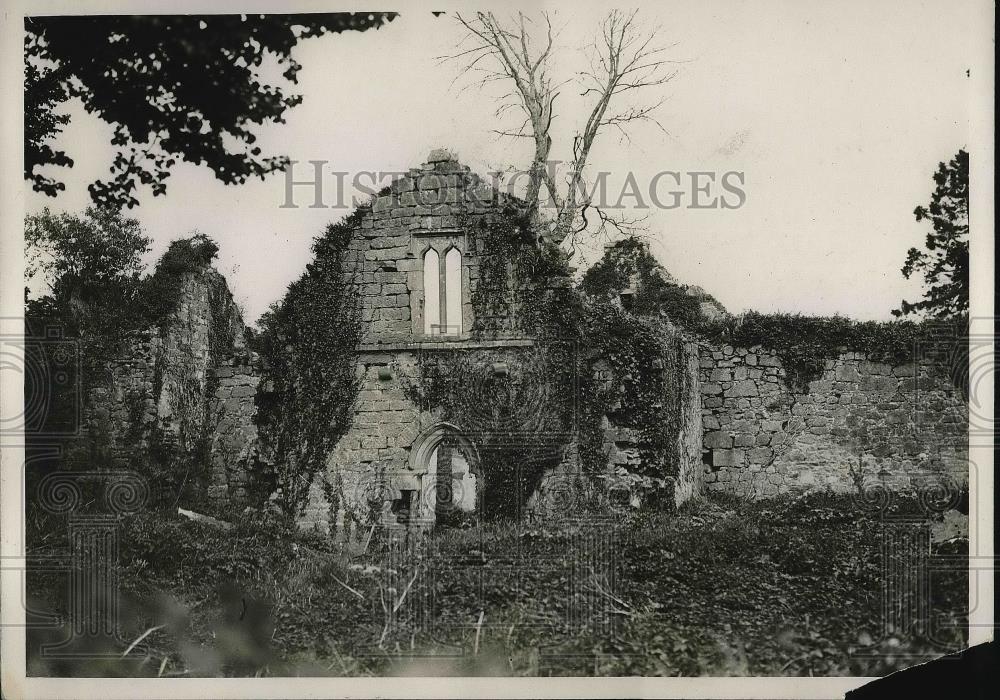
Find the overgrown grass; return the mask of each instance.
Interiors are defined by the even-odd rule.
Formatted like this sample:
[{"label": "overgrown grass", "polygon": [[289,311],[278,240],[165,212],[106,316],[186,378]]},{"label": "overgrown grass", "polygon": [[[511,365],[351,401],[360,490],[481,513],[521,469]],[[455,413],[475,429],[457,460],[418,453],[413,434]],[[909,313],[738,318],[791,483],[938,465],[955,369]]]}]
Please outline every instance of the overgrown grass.
[{"label": "overgrown grass", "polygon": [[[935,624],[936,639],[909,631],[882,629],[882,534],[898,514],[918,514],[915,504],[902,501],[891,514],[864,510],[848,496],[820,495],[755,503],[714,498],[687,505],[676,516],[645,516],[629,523],[497,524],[439,532],[424,542],[350,559],[278,536],[274,523],[248,518],[227,532],[202,524],[138,516],[122,530],[123,647],[149,629],[156,628],[122,661],[52,662],[36,655],[39,641],[66,636],[62,630],[36,631],[29,636],[30,673],[70,675],[386,675],[390,674],[591,675],[881,675],[964,646],[968,572],[960,566],[932,578],[930,613],[946,624]],[[34,608],[60,609],[64,594],[56,575],[35,573],[28,579]],[[935,553],[966,556],[967,542],[960,539],[936,546]]]}]

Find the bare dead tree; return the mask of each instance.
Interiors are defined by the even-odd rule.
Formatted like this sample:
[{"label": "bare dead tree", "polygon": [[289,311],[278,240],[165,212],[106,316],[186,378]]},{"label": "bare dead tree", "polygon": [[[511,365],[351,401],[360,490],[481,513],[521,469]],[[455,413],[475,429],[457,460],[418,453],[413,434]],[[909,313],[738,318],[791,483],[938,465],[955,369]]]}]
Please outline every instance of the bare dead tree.
[{"label": "bare dead tree", "polygon": [[[674,62],[662,57],[669,46],[656,46],[657,28],[642,29],[636,20],[637,12],[612,11],[603,19],[598,38],[590,48],[589,68],[575,77],[584,97],[592,96],[595,101],[582,130],[574,136],[568,172],[560,182],[551,158],[554,103],[568,80],[553,85],[551,75],[554,33],[550,15],[542,13],[544,39],[540,41],[531,32],[541,27],[521,12],[506,24],[490,12],[479,12],[470,17],[455,15],[467,34],[456,53],[445,58],[463,62],[463,74],[477,76],[475,82],[480,88],[497,81],[512,87],[502,96],[495,114],[499,120],[511,109],[519,111],[524,119],[516,130],[495,129],[497,135],[533,139],[535,145],[525,200],[530,212],[542,224],[538,216],[543,184],[556,215],[545,223],[545,237],[558,244],[585,231],[589,224],[585,211],[598,208],[587,191],[584,171],[597,136],[610,128],[617,130],[623,139],[628,139],[627,127],[639,122],[650,122],[662,129],[654,114],[663,101],[628,104],[630,94],[663,85],[677,74],[667,68]],[[638,220],[597,212],[602,231],[609,224],[621,231]]]},{"label": "bare dead tree", "polygon": [[525,117],[516,131],[494,129],[498,135],[534,139],[535,151],[529,174],[526,200],[533,208],[537,206],[552,143],[550,132],[559,85],[553,85],[549,73],[549,61],[553,46],[553,31],[550,16],[543,12],[546,38],[544,46],[535,48],[529,29],[532,20],[519,12],[515,29],[506,29],[492,13],[478,12],[471,20],[456,14],[458,21],[465,29],[473,45],[450,57],[468,59],[465,72],[481,72],[480,87],[495,81],[511,82],[514,88],[501,97],[495,116],[500,120],[508,110],[517,108]]}]

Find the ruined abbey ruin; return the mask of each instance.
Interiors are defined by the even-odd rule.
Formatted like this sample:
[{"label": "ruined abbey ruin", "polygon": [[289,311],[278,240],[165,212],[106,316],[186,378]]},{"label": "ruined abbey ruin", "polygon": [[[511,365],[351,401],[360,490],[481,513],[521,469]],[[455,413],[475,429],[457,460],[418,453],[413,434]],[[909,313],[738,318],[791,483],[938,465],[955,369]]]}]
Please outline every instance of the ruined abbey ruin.
[{"label": "ruined abbey ruin", "polygon": [[[931,478],[968,482],[967,405],[942,357],[918,348],[907,362],[894,365],[848,347],[822,359],[816,375],[794,383],[779,351],[762,343],[747,348],[702,337],[670,318],[645,319],[667,350],[667,362],[651,358],[647,376],[669,375],[670,394],[646,399],[667,419],[670,435],[657,435],[659,454],[670,455],[658,487],[667,497],[648,501],[639,474],[649,453],[649,433],[630,426],[626,410],[612,401],[598,411],[575,405],[600,431],[585,447],[575,418],[556,435],[526,426],[535,408],[528,399],[508,432],[510,440],[548,440],[556,449],[526,493],[517,497],[517,512],[524,517],[558,517],[573,509],[597,477],[609,507],[673,507],[710,489],[758,497],[819,488],[848,491],[873,482],[901,489]],[[482,468],[488,437],[474,409],[455,416],[413,388],[434,364],[458,356],[485,378],[524,375],[541,342],[504,317],[484,331],[472,299],[484,276],[484,251],[469,229],[500,204],[487,185],[445,151],[433,151],[425,164],[408,172],[359,211],[345,257],[345,284],[352,284],[360,304],[362,330],[355,363],[360,386],[350,426],[313,482],[298,521],[328,532],[370,522],[432,524],[446,513],[470,514],[484,507],[485,483],[495,477]],[[250,499],[248,485],[262,460],[257,437],[255,397],[264,389],[259,361],[244,340],[244,325],[222,276],[211,267],[186,278],[172,324],[135,337],[129,351],[109,365],[106,385],[93,390],[86,409],[90,427],[110,433],[115,441],[147,440],[154,429],[175,440],[203,439],[206,471],[203,487],[209,501],[241,503]],[[598,388],[637,381],[598,349],[575,346],[566,349],[585,370],[578,379]],[[707,317],[726,313],[700,290],[688,288]],[[603,474],[583,465],[584,447],[603,461]],[[634,279],[611,300],[629,310]],[[549,290],[573,285],[569,278],[545,280]],[[546,401],[543,376],[538,383],[537,401]],[[519,314],[516,302],[505,313]]]}]

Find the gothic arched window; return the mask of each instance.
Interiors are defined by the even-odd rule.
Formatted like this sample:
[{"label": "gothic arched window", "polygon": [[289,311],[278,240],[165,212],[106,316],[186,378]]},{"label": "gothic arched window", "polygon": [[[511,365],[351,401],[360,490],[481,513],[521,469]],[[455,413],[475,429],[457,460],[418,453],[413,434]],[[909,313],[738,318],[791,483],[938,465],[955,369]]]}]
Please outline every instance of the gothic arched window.
[{"label": "gothic arched window", "polygon": [[462,316],[463,298],[462,293],[462,253],[457,247],[451,246],[445,254],[443,264],[435,248],[429,248],[423,255],[423,266],[424,306],[423,312],[424,333],[428,335],[461,335],[463,327]]},{"label": "gothic arched window", "polygon": [[456,247],[452,247],[445,253],[445,285],[444,324],[446,328],[446,333],[450,335],[460,335],[462,331],[462,282],[461,278],[462,254]]},{"label": "gothic arched window", "polygon": [[424,254],[423,258],[424,316],[424,333],[430,335],[440,333],[440,285],[439,258],[438,254],[433,248],[429,248]]}]

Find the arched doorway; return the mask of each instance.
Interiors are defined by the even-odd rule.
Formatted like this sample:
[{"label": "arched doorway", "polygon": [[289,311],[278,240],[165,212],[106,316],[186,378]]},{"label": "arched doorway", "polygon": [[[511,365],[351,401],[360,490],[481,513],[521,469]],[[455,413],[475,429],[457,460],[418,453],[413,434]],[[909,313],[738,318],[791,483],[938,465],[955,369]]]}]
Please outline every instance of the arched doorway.
[{"label": "arched doorway", "polygon": [[443,422],[434,425],[422,432],[414,442],[410,454],[409,467],[420,479],[419,503],[415,504],[419,521],[425,524],[442,524],[455,521],[479,510],[482,486],[478,452],[474,444],[453,424]]}]

